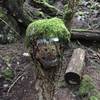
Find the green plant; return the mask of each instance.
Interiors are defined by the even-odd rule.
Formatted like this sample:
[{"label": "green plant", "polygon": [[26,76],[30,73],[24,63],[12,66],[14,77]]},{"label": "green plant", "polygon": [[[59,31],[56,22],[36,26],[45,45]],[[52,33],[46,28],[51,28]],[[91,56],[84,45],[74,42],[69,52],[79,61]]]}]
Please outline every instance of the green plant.
[{"label": "green plant", "polygon": [[77,92],[80,97],[81,95],[82,99],[84,96],[87,96],[88,100],[100,100],[100,93],[96,88],[94,83],[92,77],[90,77],[90,76],[86,74],[87,75],[84,75],[79,88],[79,91]]},{"label": "green plant", "polygon": [[80,85],[79,91],[79,95],[82,96],[87,95],[95,89],[95,87],[93,83],[93,79],[88,75],[85,75],[84,74],[83,79]]},{"label": "green plant", "polygon": [[100,100],[95,96],[91,96],[89,100]]},{"label": "green plant", "polygon": [[89,100],[100,100],[100,92],[96,89],[92,92],[95,93],[91,96],[90,96]]},{"label": "green plant", "polygon": [[11,80],[14,76],[14,73],[12,69],[8,67],[6,67],[3,71],[2,73],[3,77],[7,80]]}]

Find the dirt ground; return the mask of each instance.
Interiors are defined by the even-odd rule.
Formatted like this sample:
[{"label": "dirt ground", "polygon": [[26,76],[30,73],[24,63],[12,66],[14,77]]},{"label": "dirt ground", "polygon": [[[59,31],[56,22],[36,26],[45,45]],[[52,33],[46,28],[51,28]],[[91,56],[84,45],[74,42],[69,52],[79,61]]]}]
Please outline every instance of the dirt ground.
[{"label": "dirt ground", "polygon": [[[36,85],[36,73],[34,68],[34,64],[32,60],[29,56],[23,56],[23,54],[27,52],[27,51],[24,46],[23,42],[17,42],[17,43],[5,45],[0,45],[0,55],[4,60],[5,62],[10,64],[11,67],[15,73],[15,77],[10,82],[5,80],[2,81],[2,85],[1,82],[0,80],[0,100],[37,100],[39,99],[37,94],[38,92],[38,90],[35,85]],[[73,49],[79,47],[84,48],[86,51],[86,65],[84,71],[84,73],[88,74],[93,78],[97,89],[100,91],[100,78],[99,80],[100,74],[100,47],[99,43],[92,43],[85,46],[84,45],[79,43],[80,42],[73,42],[69,44],[69,45],[65,51],[65,55],[67,62],[68,63],[72,53]],[[53,93],[54,98],[53,99],[55,100],[76,100],[80,99],[75,97],[75,96],[73,93],[73,89],[69,86],[64,83],[65,84],[61,84],[60,87],[56,84],[58,86],[52,87],[55,89]],[[3,85],[6,84],[8,84],[8,86],[6,89]],[[7,62],[7,60],[9,57],[9,62]],[[52,99],[48,99],[48,100],[52,100]],[[42,99],[45,100],[47,99]],[[37,87],[38,88],[38,84]],[[63,75],[62,76],[63,78]]]}]

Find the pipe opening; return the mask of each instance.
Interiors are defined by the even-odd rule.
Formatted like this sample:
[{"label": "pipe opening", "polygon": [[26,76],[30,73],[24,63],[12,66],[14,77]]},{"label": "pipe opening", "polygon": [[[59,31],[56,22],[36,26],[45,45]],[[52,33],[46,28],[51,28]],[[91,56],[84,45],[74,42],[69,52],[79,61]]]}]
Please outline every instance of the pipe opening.
[{"label": "pipe opening", "polygon": [[71,85],[79,85],[81,80],[80,76],[76,73],[72,72],[67,72],[69,73],[66,73],[64,77],[66,82],[67,83]]}]

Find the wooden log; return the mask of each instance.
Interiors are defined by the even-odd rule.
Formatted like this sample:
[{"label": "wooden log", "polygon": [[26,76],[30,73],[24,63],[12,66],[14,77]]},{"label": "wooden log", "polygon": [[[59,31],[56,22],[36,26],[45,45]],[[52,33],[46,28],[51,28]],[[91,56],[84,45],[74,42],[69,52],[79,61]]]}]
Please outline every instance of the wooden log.
[{"label": "wooden log", "polygon": [[80,48],[78,48],[74,50],[70,61],[66,71],[65,74],[64,79],[65,77],[65,81],[69,84],[73,85],[77,85],[80,84],[81,78],[82,70],[84,66],[85,52],[85,50]]},{"label": "wooden log", "polygon": [[91,30],[84,30],[80,31],[82,30],[78,31],[72,30],[71,34],[72,33],[71,39],[77,40],[75,39],[80,40],[93,41],[100,41],[100,31],[98,30],[95,31]]}]

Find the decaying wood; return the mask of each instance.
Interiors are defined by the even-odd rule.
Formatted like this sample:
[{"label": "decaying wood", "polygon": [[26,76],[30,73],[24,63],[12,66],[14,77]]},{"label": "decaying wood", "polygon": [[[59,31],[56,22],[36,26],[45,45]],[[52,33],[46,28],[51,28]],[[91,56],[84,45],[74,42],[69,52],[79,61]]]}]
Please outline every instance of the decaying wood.
[{"label": "decaying wood", "polygon": [[74,50],[70,61],[67,69],[65,75],[65,81],[69,84],[74,84],[72,85],[76,84],[79,84],[81,80],[81,76],[82,70],[84,66],[85,52],[85,50],[80,48],[78,48]]},{"label": "decaying wood", "polygon": [[93,31],[95,30],[79,30],[81,31],[76,30],[72,30],[72,37],[70,38],[77,40],[75,39],[80,40],[94,41],[100,41],[100,31],[98,30]]}]

